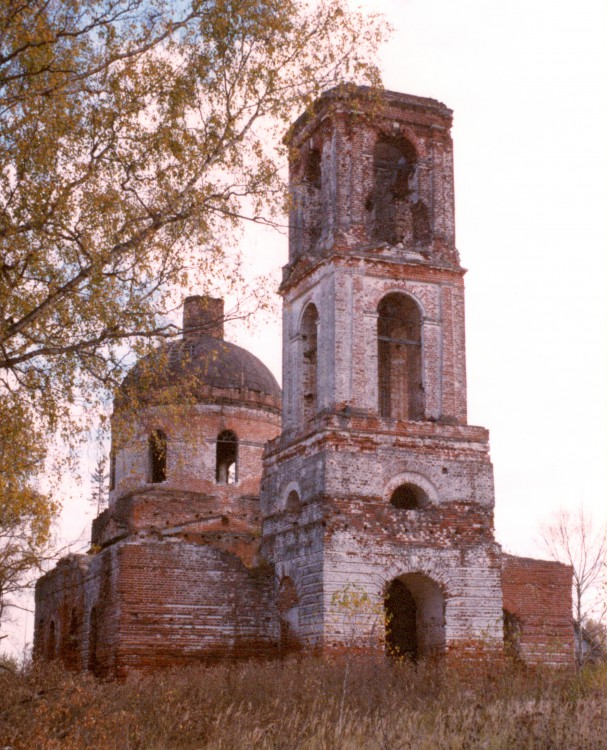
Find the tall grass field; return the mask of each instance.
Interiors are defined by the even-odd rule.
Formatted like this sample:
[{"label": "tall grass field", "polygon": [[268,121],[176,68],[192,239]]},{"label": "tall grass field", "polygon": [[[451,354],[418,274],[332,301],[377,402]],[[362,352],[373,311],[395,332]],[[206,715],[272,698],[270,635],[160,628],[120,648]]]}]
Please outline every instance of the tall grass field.
[{"label": "tall grass field", "polygon": [[588,667],[579,672],[529,668],[503,659],[481,659],[448,665],[441,661],[397,662],[377,657],[328,659],[305,657],[279,661],[203,666],[129,678],[125,683],[99,682],[90,675],[65,672],[56,664],[30,667],[19,671],[0,670],[0,748],[15,750],[290,750],[469,750],[476,748],[487,750],[577,750],[607,748],[607,666]]}]

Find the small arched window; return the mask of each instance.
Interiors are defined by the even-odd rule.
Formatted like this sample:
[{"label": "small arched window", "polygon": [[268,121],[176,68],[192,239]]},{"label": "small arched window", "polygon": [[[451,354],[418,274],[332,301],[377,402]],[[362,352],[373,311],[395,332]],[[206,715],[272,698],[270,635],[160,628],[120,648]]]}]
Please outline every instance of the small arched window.
[{"label": "small arched window", "polygon": [[286,501],[286,511],[290,513],[294,513],[299,511],[300,507],[300,500],[299,495],[296,490],[291,490],[288,495]]},{"label": "small arched window", "polygon": [[238,446],[238,439],[235,433],[230,430],[224,430],[217,436],[216,455],[216,482],[219,484],[235,484],[237,480]]},{"label": "small arched window", "polygon": [[302,319],[301,332],[303,360],[302,366],[303,384],[303,402],[304,422],[310,419],[317,413],[317,395],[318,373],[317,340],[318,312],[316,306],[311,303],[306,308]]},{"label": "small arched window", "polygon": [[416,485],[410,483],[406,483],[396,488],[392,494],[390,500],[391,505],[399,509],[410,510],[418,509],[424,507],[428,502],[428,497],[425,491]]},{"label": "small arched window", "polygon": [[421,314],[417,303],[409,296],[398,293],[392,293],[383,298],[378,307],[378,376],[379,410],[381,416],[395,419],[422,420],[424,411],[422,376],[422,353]]},{"label": "small arched window", "polygon": [[165,433],[159,429],[153,431],[150,436],[148,441],[149,455],[149,478],[152,483],[160,483],[166,481],[167,475],[167,439]]}]

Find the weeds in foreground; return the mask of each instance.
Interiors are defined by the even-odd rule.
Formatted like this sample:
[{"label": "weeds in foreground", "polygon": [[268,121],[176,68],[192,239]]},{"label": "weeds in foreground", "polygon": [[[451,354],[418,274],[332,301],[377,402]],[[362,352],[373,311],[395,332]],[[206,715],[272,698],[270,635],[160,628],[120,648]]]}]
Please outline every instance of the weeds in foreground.
[{"label": "weeds in foreground", "polygon": [[278,662],[253,662],[167,671],[118,684],[98,682],[89,675],[67,673],[56,664],[35,667],[21,674],[0,672],[0,747],[15,750],[213,750],[333,750],[453,750],[546,749],[590,750],[607,747],[607,669],[604,665],[577,673],[551,670],[534,670],[506,662],[446,669],[440,662],[400,663],[373,657],[331,661],[309,657]]}]

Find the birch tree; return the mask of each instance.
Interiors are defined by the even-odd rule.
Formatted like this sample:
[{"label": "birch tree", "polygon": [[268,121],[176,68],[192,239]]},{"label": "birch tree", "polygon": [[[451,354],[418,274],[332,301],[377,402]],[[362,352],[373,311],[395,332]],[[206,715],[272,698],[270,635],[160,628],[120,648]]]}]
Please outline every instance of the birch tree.
[{"label": "birch tree", "polygon": [[584,659],[583,640],[584,630],[588,621],[599,612],[604,613],[604,587],[607,570],[607,534],[604,526],[595,523],[581,505],[575,512],[561,509],[556,512],[551,520],[543,525],[540,530],[543,543],[552,558],[573,567],[573,616],[576,623],[576,649],[578,664],[582,664]]}]

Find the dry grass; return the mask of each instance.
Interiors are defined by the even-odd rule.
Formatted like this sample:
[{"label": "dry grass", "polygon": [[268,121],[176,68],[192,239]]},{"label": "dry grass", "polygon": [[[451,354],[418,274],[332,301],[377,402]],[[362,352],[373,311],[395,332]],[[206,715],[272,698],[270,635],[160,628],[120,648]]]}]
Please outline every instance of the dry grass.
[{"label": "dry grass", "polygon": [[352,750],[524,749],[585,750],[607,747],[607,670],[604,666],[580,673],[525,669],[508,663],[481,660],[475,664],[463,663],[447,670],[439,663],[393,663],[378,659],[354,659],[331,663],[310,657],[298,660],[193,668],[161,673],[122,684],[98,682],[88,675],[72,675],[53,665],[19,674],[0,673],[0,747],[15,750],[218,750],[258,748],[272,750]]}]

